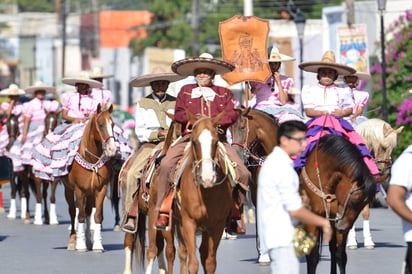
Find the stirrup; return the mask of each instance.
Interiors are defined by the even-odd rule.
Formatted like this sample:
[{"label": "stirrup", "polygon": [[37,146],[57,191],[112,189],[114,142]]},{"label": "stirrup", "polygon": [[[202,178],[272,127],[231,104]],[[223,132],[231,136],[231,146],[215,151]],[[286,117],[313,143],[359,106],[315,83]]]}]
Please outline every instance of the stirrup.
[{"label": "stirrup", "polygon": [[[156,217],[155,219],[155,223],[153,226],[154,229],[160,231],[170,231],[171,229],[172,224],[171,219],[171,212],[167,213],[168,212],[159,212]],[[167,223],[168,224],[159,224],[160,222],[160,218],[167,218]],[[166,220],[164,220],[165,221],[166,223]]]},{"label": "stirrup", "polygon": [[[124,221],[121,225],[121,230],[124,232],[133,234],[137,232],[137,217],[136,217],[128,216],[130,217],[126,217]],[[132,219],[133,224],[134,222],[134,227],[127,225],[129,219]]]}]

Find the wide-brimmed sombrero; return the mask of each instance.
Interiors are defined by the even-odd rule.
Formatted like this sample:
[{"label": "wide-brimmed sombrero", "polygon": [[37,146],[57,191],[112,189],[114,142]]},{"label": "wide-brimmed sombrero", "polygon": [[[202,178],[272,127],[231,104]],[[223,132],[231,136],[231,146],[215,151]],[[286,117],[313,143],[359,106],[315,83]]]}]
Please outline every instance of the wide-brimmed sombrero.
[{"label": "wide-brimmed sombrero", "polygon": [[284,54],[280,53],[278,48],[273,46],[269,56],[268,62],[282,62],[293,61],[296,59],[292,57]]},{"label": "wide-brimmed sombrero", "polygon": [[305,71],[309,72],[318,73],[319,68],[329,68],[333,69],[337,71],[338,75],[346,76],[352,74],[353,74],[357,71],[353,68],[342,64],[336,63],[335,55],[333,51],[326,51],[323,55],[321,61],[316,61],[304,62],[300,64],[299,63],[299,68]]},{"label": "wide-brimmed sombrero", "polygon": [[172,72],[166,72],[166,70],[161,67],[157,67],[153,69],[152,73],[139,76],[130,81],[130,85],[134,87],[143,87],[150,86],[150,83],[156,81],[162,80],[172,82],[174,82],[185,78],[187,76],[182,76]]},{"label": "wide-brimmed sombrero", "polygon": [[171,67],[172,71],[182,76],[194,76],[194,71],[197,69],[210,69],[214,71],[216,75],[230,72],[234,70],[235,66],[229,63],[222,60],[213,58],[211,54],[207,53],[203,53],[198,57],[191,57],[180,60],[173,63]]},{"label": "wide-brimmed sombrero", "polygon": [[357,80],[369,80],[371,78],[370,74],[362,72],[356,72],[356,73],[349,75],[346,76],[355,76],[359,79]]},{"label": "wide-brimmed sombrero", "polygon": [[113,77],[113,74],[104,74],[103,68],[99,67],[94,67],[90,73],[89,72],[89,76],[91,79],[102,78],[109,78]]},{"label": "wide-brimmed sombrero", "polygon": [[0,96],[18,96],[26,94],[24,90],[19,88],[16,84],[10,84],[9,87],[0,91]]},{"label": "wide-brimmed sombrero", "polygon": [[43,90],[47,93],[55,93],[56,89],[56,88],[48,86],[46,86],[43,82],[39,81],[37,81],[34,85],[25,89],[25,92],[30,94],[36,92],[34,91]]},{"label": "wide-brimmed sombrero", "polygon": [[65,84],[74,86],[78,83],[81,83],[89,85],[89,87],[94,88],[101,88],[103,85],[104,84],[100,82],[89,78],[89,77],[86,73],[82,73],[80,76],[76,77],[71,77],[63,78],[62,81]]}]

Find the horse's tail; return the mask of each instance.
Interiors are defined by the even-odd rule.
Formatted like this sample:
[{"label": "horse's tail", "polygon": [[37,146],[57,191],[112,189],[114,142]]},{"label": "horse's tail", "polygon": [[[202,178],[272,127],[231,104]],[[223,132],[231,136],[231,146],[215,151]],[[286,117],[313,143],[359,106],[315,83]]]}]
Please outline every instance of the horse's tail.
[{"label": "horse's tail", "polygon": [[146,215],[139,212],[138,216],[138,220],[137,231],[134,236],[134,244],[136,264],[138,272],[139,273],[144,273],[145,263],[145,249],[146,227]]}]

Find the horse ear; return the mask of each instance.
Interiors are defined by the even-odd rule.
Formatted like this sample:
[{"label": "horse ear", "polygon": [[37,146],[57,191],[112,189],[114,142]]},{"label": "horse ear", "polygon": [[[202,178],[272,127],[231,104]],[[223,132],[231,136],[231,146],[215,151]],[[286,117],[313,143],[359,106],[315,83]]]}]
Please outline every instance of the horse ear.
[{"label": "horse ear", "polygon": [[100,113],[101,111],[101,104],[99,103],[97,107],[97,113]]},{"label": "horse ear", "polygon": [[197,117],[189,111],[186,108],[185,110],[188,120],[189,124],[193,125],[198,119],[198,117]]},{"label": "horse ear", "polygon": [[167,117],[168,116],[173,122],[174,120],[174,114],[164,111]]},{"label": "horse ear", "polygon": [[398,134],[401,133],[404,128],[404,126],[402,126],[397,129],[394,131]]},{"label": "horse ear", "polygon": [[212,117],[212,122],[214,125],[218,125],[222,118],[225,116],[226,112],[227,111],[223,111],[213,118]]},{"label": "horse ear", "polygon": [[113,111],[113,104],[110,104],[110,106],[108,110],[109,113],[112,113]]}]

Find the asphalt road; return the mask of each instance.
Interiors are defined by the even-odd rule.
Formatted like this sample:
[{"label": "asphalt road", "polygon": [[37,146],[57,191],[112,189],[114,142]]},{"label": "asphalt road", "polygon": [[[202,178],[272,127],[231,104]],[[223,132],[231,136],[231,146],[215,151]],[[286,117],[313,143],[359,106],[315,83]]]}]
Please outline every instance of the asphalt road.
[{"label": "asphalt road", "polygon": [[[105,201],[103,228],[103,244],[106,252],[99,254],[89,252],[81,253],[66,250],[69,233],[68,229],[69,219],[62,186],[58,186],[57,193],[57,211],[60,224],[55,226],[46,225],[40,226],[29,224],[24,224],[21,219],[11,220],[7,219],[7,212],[0,214],[0,274],[29,273],[33,274],[64,273],[122,273],[124,260],[123,245],[123,232],[113,232],[114,217],[109,200]],[[389,209],[381,208],[372,208],[371,213],[371,230],[376,246],[375,250],[367,250],[362,247],[363,241],[360,225],[363,220],[357,219],[357,236],[359,243],[359,250],[348,250],[348,258],[347,273],[364,273],[385,274],[400,273],[406,248],[402,236],[400,219]],[[218,262],[217,273],[238,273],[242,274],[257,273],[270,273],[270,266],[259,266],[256,261],[257,257],[255,245],[255,225],[247,224],[247,234],[235,240],[223,240],[218,251]],[[329,273],[329,252],[327,246],[323,246],[321,261],[318,267],[318,273]],[[7,183],[3,188],[4,207],[8,210],[10,199],[10,189]],[[33,219],[35,201],[31,198],[30,206]],[[301,273],[306,273],[306,266],[303,258],[301,264]],[[179,273],[177,259],[174,267],[175,273]],[[18,217],[20,215],[18,201]]]}]

